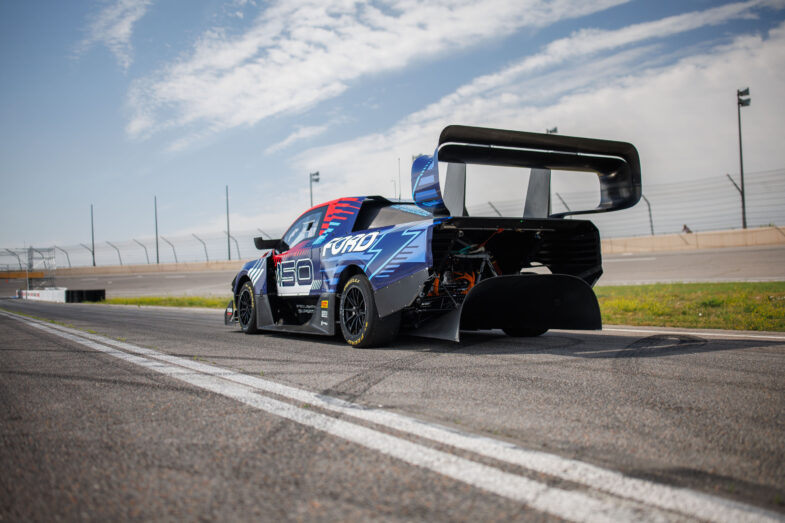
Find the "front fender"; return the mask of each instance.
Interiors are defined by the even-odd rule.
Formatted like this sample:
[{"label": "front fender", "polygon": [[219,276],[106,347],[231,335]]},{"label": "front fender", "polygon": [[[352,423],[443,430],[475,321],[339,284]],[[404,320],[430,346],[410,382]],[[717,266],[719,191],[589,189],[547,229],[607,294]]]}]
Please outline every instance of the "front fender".
[{"label": "front fender", "polygon": [[267,292],[267,262],[271,252],[269,251],[258,259],[245,264],[233,281],[233,295],[237,295],[243,282],[247,279],[251,281],[254,288],[254,294],[259,295]]}]

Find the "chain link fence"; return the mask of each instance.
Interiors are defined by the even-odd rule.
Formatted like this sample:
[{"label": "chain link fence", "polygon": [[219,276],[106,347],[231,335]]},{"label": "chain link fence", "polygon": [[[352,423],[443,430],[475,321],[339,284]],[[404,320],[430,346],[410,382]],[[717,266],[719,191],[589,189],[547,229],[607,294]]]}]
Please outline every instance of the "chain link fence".
[{"label": "chain link fence", "polygon": [[[684,226],[695,232],[742,228],[740,193],[726,175],[686,182],[663,184],[646,184],[644,179],[643,193],[645,197],[633,208],[615,212],[575,216],[575,219],[588,219],[595,222],[603,238],[625,237],[684,232]],[[745,174],[745,186],[748,228],[785,223],[785,169]],[[559,192],[552,196],[552,212],[556,213],[579,209],[595,208],[599,200],[597,193],[583,192]],[[496,201],[467,208],[470,215],[485,215],[522,216],[524,203],[523,198],[513,200]]]},{"label": "chain link fence", "polygon": [[[633,208],[617,212],[574,217],[589,219],[596,224],[603,238],[640,236],[683,232],[685,224],[692,232],[742,228],[740,193],[727,176],[723,175],[693,181],[665,184],[644,184],[644,198]],[[785,168],[771,171],[745,173],[745,184],[748,227],[754,227],[785,223]],[[177,236],[159,235],[158,263],[219,261],[228,259],[227,235],[219,231]],[[0,249],[0,270],[25,270],[25,266],[32,270],[37,254],[44,251],[52,253],[50,267],[75,267],[93,265],[90,245],[59,245],[45,248]],[[97,266],[149,264],[156,264],[156,248],[154,236],[116,241],[101,241],[95,243],[95,262]],[[229,240],[232,259],[250,259],[258,255],[252,240],[255,236],[280,237],[289,223],[270,228],[234,232]],[[585,192],[561,192],[553,194],[552,211],[556,213],[574,209],[594,208],[599,200],[597,194]],[[497,201],[468,207],[469,215],[489,215],[522,216],[524,201],[521,197],[513,200]]]}]

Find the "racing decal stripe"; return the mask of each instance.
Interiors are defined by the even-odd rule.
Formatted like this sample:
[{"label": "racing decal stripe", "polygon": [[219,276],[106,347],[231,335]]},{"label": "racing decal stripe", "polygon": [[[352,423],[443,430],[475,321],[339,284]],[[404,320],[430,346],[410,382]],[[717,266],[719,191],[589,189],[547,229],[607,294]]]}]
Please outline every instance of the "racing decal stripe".
[{"label": "racing decal stripe", "polygon": [[385,269],[390,262],[413,241],[424,231],[421,230],[409,230],[402,232],[402,237],[406,236],[410,237],[395,253],[382,263],[378,269],[371,275],[369,279],[371,279]]},{"label": "racing decal stripe", "polygon": [[253,284],[255,286],[260,277],[264,274],[264,263],[265,259],[263,258],[255,263],[247,273]]}]

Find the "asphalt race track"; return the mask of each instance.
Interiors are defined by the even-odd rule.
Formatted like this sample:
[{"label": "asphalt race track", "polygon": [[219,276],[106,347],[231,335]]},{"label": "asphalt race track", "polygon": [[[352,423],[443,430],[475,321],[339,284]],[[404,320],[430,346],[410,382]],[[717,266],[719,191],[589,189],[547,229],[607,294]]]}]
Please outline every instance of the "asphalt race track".
[{"label": "asphalt race track", "polygon": [[0,301],[0,403],[2,410],[0,458],[0,521],[103,520],[206,520],[633,521],[663,520],[782,521],[785,513],[785,334],[610,327],[601,332],[552,331],[536,339],[516,340],[497,332],[469,333],[459,345],[403,336],[392,348],[357,350],[336,339],[274,335],[247,336],[223,324],[220,312],[192,310]]}]

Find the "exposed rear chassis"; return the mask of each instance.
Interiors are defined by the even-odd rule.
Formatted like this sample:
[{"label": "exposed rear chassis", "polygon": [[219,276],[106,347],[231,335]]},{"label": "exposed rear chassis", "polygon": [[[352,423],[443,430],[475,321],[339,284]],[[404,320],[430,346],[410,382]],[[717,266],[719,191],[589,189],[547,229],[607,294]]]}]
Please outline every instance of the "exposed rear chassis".
[{"label": "exposed rear chassis", "polygon": [[[444,220],[434,228],[431,248],[433,259],[432,269],[417,276],[419,292],[404,310],[404,321],[412,334],[449,340],[459,341],[460,330],[491,329],[527,330],[534,332],[556,328],[569,329],[601,329],[601,318],[598,303],[591,287],[602,274],[599,235],[595,226],[589,221],[557,219],[540,219],[453,217]],[[481,268],[476,283],[459,295],[446,289],[447,298],[434,297],[432,289],[454,258],[464,263],[467,257],[457,253],[479,243],[486,259],[492,259],[497,270]],[[487,264],[482,255],[478,255],[479,263]],[[534,274],[534,269],[552,274]],[[379,297],[385,300],[383,291]]]}]

